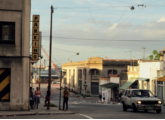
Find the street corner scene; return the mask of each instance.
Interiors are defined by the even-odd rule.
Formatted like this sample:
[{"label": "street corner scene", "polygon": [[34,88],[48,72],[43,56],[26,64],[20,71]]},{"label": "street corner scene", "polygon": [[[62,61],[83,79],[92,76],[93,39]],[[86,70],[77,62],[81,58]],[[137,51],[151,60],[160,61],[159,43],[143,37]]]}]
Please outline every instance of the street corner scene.
[{"label": "street corner scene", "polygon": [[165,0],[0,0],[0,119],[164,119],[165,117]]}]

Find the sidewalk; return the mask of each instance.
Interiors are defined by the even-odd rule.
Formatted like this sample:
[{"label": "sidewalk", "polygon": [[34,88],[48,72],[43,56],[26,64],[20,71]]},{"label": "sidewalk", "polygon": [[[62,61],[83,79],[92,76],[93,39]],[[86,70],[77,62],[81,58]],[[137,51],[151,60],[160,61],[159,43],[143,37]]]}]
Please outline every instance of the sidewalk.
[{"label": "sidewalk", "polygon": [[39,105],[39,109],[32,110],[28,111],[0,111],[0,117],[6,117],[17,116],[21,116],[36,115],[49,115],[64,114],[74,114],[74,113],[68,110],[69,111],[65,111],[57,110],[60,108],[56,107],[50,107],[50,110],[46,110],[47,107],[44,107],[44,98],[41,98],[41,102],[40,100],[41,103]]}]

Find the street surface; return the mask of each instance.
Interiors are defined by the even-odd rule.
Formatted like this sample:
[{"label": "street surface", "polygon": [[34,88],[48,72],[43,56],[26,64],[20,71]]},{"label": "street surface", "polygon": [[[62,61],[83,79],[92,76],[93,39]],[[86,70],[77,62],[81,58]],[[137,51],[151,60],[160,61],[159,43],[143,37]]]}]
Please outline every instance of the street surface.
[{"label": "street surface", "polygon": [[[93,119],[91,118],[96,119],[164,119],[165,117],[165,106],[162,106],[162,112],[161,114],[157,114],[156,111],[150,111],[146,113],[143,111],[133,112],[131,109],[126,112],[125,113],[122,109],[122,105],[114,104],[107,104],[91,103],[88,101],[93,101],[94,99],[89,100],[83,99],[79,99],[75,97],[70,97],[69,100],[69,110],[70,110],[76,114],[54,115],[49,115],[31,116],[27,116],[9,117],[5,117],[8,119],[13,119],[11,118],[18,119],[38,119],[36,118],[45,119]],[[53,86],[52,84],[52,89],[51,91],[52,95],[51,100],[53,104],[59,105],[59,90],[56,89],[54,84]],[[41,91],[44,96],[45,96],[47,88],[45,87],[47,86],[46,84],[42,84],[41,87]],[[95,101],[98,101],[96,98]],[[62,107],[62,102],[61,105]]]}]

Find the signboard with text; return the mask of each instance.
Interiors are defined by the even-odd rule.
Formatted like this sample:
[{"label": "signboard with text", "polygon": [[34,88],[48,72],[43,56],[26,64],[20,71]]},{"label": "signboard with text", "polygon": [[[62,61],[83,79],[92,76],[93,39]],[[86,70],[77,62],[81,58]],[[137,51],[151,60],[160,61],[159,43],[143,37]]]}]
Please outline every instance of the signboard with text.
[{"label": "signboard with text", "polygon": [[39,39],[39,17],[41,16],[37,15],[33,15],[33,24],[32,28],[33,26],[32,35],[33,33],[32,38],[32,60],[38,60],[39,58],[39,42],[40,44]]}]

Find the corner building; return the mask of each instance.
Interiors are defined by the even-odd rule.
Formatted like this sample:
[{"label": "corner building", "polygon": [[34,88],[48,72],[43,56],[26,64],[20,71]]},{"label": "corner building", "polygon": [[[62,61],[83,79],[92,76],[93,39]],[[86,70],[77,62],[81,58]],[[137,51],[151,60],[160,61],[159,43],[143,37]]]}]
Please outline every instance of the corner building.
[{"label": "corner building", "polygon": [[0,110],[29,110],[29,78],[30,80],[29,73],[29,61],[30,57],[29,53],[30,41],[30,20],[31,4],[31,0],[0,0]]}]

